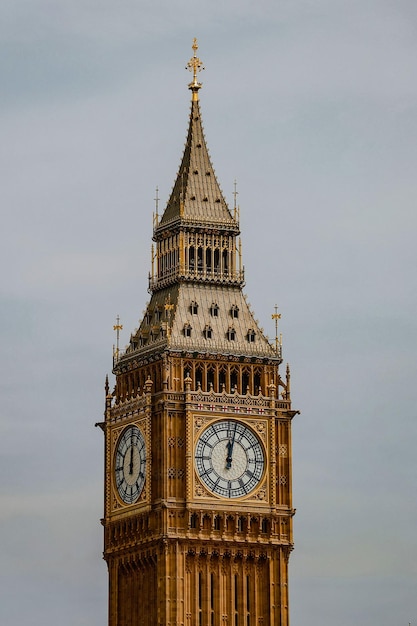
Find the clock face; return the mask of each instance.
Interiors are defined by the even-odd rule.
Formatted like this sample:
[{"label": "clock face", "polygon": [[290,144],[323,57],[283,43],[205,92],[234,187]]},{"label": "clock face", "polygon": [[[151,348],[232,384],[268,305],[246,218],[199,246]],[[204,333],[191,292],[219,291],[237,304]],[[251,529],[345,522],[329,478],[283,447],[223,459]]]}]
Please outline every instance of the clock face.
[{"label": "clock face", "polygon": [[195,461],[198,474],[201,480],[212,493],[229,498],[237,498],[249,494],[260,482],[262,478],[265,464],[263,447],[260,441],[253,431],[243,423],[232,420],[224,420],[216,422],[207,428],[198,439],[195,452]]},{"label": "clock face", "polygon": [[142,491],[144,485],[146,473],[146,448],[144,438],[141,432],[136,426],[132,425],[124,430],[118,442],[116,451],[115,462],[115,480],[117,489],[120,496],[125,503],[130,504],[136,501]]}]

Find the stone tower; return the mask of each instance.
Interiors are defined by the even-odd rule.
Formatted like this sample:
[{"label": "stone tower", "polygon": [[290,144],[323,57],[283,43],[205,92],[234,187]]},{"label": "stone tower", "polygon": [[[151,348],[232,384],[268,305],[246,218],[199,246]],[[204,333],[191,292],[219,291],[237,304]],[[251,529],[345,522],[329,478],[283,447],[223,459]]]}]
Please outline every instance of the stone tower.
[{"label": "stone tower", "polygon": [[200,110],[198,72],[201,67],[194,39],[194,55],[188,64],[194,78],[189,86],[192,96],[187,139],[176,181],[162,217],[155,215],[149,289],[151,297],[144,316],[125,351],[114,350],[115,391],[111,394],[106,381],[105,438],[105,476],[104,555],[109,571],[109,626],[288,626],[288,560],[292,549],[291,422],[296,412],[291,409],[289,367],[282,379],[278,370],[282,361],[280,341],[271,345],[257,324],[243,292],[244,276],[240,250],[238,210],[230,211],[218,183],[206,146]]}]

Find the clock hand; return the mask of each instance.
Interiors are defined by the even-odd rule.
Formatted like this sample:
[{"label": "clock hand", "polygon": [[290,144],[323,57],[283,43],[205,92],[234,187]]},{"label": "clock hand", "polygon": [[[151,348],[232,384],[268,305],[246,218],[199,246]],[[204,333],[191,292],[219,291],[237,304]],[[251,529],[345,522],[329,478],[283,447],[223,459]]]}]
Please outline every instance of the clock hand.
[{"label": "clock hand", "polygon": [[129,474],[132,475],[133,473],[133,443],[131,444],[130,453],[130,457],[129,470]]},{"label": "clock hand", "polygon": [[232,438],[227,444],[227,448],[228,454],[226,458],[226,469],[230,469],[231,467],[232,460],[232,456],[236,432],[237,425],[235,423],[235,427]]},{"label": "clock hand", "polygon": [[227,448],[228,453],[226,459],[226,469],[230,469],[231,467],[232,459],[232,455],[233,445],[232,440],[229,440],[226,446]]}]

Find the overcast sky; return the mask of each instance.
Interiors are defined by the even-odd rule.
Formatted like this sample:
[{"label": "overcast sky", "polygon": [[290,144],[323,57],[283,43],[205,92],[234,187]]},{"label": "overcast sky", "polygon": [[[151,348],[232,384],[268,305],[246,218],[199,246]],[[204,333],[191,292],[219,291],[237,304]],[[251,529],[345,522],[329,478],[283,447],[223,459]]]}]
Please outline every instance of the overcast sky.
[{"label": "overcast sky", "polygon": [[103,626],[107,618],[107,571],[102,558],[103,436],[93,423],[101,420],[104,408],[104,378],[111,371],[113,327],[117,313],[123,322],[122,347],[137,326],[146,302],[155,189],[158,184],[162,209],[172,188],[186,135],[190,97],[186,68],[194,35],[198,37],[203,65],[201,100],[207,143],[228,203],[233,204],[233,180],[237,180],[248,298],[265,332],[273,339],[272,307],[280,305],[285,360],[291,363],[294,408],[302,410],[293,423],[295,546],[290,562],[291,625],[296,626],[417,626],[417,391],[416,178],[417,152],[417,5],[415,0],[136,0],[60,0],[2,0],[0,11],[0,152],[2,233],[0,311],[1,352],[0,493],[0,623],[5,626]]}]

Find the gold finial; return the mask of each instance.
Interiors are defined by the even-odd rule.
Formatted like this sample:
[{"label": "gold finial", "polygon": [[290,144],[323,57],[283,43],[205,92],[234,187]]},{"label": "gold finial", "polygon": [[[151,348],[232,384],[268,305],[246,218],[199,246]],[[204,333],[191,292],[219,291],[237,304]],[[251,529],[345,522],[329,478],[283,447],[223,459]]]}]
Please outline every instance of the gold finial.
[{"label": "gold finial", "polygon": [[117,362],[119,355],[119,335],[121,329],[122,331],[123,327],[124,326],[120,324],[120,318],[117,314],[116,323],[113,327],[113,328],[116,332],[116,346],[117,347],[113,346],[113,356],[116,362]]},{"label": "gold finial", "polygon": [[184,168],[181,174],[181,182],[180,201],[180,217],[183,217],[184,213],[184,196],[185,198],[184,189],[184,180],[186,177],[186,171]]},{"label": "gold finial", "polygon": [[159,216],[158,217],[159,202],[160,198],[159,197],[159,190],[157,185],[156,190],[156,197],[154,198],[155,202],[155,223],[156,227],[158,224],[158,220]]},{"label": "gold finial", "polygon": [[151,274],[152,280],[154,279],[155,275],[154,269],[156,256],[154,249],[154,244],[152,244],[151,247]]},{"label": "gold finial", "polygon": [[194,52],[193,57],[189,61],[186,67],[188,69],[193,73],[193,81],[189,85],[189,89],[191,89],[193,93],[193,100],[198,100],[198,90],[202,87],[202,83],[197,82],[197,73],[202,70],[205,69],[203,65],[201,60],[197,57],[197,53],[198,47],[197,40],[198,39],[194,38],[192,48]]},{"label": "gold finial", "polygon": [[167,335],[168,339],[170,339],[172,327],[171,329],[172,319],[172,312],[174,308],[174,304],[171,303],[171,298],[170,293],[169,293],[167,298],[166,298],[164,307],[166,312],[167,324]]},{"label": "gold finial", "polygon": [[278,307],[279,306],[275,305],[275,312],[276,313],[272,314],[272,319],[275,320],[275,347],[277,355],[280,354],[282,343],[282,335],[278,336],[278,320],[281,319],[281,314],[278,313]]},{"label": "gold finial", "polygon": [[234,190],[233,194],[234,198],[234,220],[237,220],[239,212],[239,208],[237,204],[237,195],[239,195],[239,193],[237,190],[237,182],[235,178],[234,183]]},{"label": "gold finial", "polygon": [[236,213],[237,205],[237,197],[238,193],[237,188],[237,182],[235,178],[234,183],[234,190],[233,194],[234,198],[234,209]]}]

